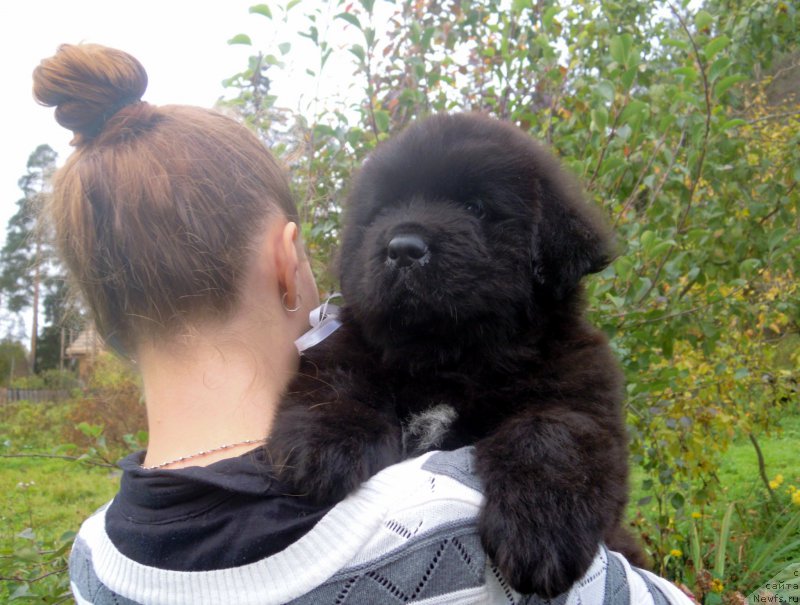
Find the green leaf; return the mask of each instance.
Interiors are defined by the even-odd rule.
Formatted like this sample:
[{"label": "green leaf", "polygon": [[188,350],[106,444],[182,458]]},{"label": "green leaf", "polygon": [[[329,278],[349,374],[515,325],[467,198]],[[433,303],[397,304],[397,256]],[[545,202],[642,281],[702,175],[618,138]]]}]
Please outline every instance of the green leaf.
[{"label": "green leaf", "polygon": [[283,65],[281,61],[276,57],[272,54],[266,54],[263,59],[266,64],[276,66],[281,66]]},{"label": "green leaf", "polygon": [[736,503],[731,502],[726,511],[721,526],[718,546],[715,563],[714,571],[716,578],[723,578],[725,569],[725,560],[727,548],[729,540],[732,517]]},{"label": "green leaf", "polygon": [[251,39],[248,35],[244,34],[238,34],[226,42],[230,45],[235,45],[239,44],[244,45],[252,45]]},{"label": "green leaf", "polygon": [[38,563],[41,559],[41,555],[32,545],[25,545],[14,549],[14,558],[27,563]]},{"label": "green leaf", "polygon": [[660,242],[654,246],[649,250],[649,256],[652,258],[658,258],[663,254],[676,245],[674,241],[670,240],[665,240]]},{"label": "green leaf", "polygon": [[291,43],[287,42],[285,42],[278,45],[278,48],[282,55],[286,55],[291,49]]},{"label": "green leaf", "polygon": [[643,277],[636,280],[637,287],[634,294],[634,298],[640,301],[644,298],[645,294],[652,291],[652,280],[647,277]]},{"label": "green leaf", "polygon": [[731,59],[725,56],[722,56],[715,60],[708,71],[709,80],[713,81],[716,80],[724,74],[730,67],[732,63]]},{"label": "green leaf", "polygon": [[349,23],[354,26],[360,30],[362,29],[360,22],[357,16],[351,13],[344,12],[336,15],[335,18],[337,19],[341,19]]},{"label": "green leaf", "polygon": [[318,30],[316,26],[313,25],[309,27],[309,32],[298,32],[298,35],[305,37],[311,40],[315,45],[319,45],[319,34]]},{"label": "green leaf", "polygon": [[[424,51],[430,50],[431,46],[431,41],[436,33],[436,28],[430,27],[426,29],[421,40],[421,46]],[[374,36],[374,29],[373,34]]]},{"label": "green leaf", "polygon": [[608,113],[604,107],[597,107],[599,108],[592,109],[590,113],[591,121],[591,128],[596,131],[603,132],[607,126],[608,120]]},{"label": "green leaf", "polygon": [[691,45],[687,41],[670,38],[666,38],[663,42],[666,46],[672,46],[684,51],[689,51]]},{"label": "green leaf", "polygon": [[730,38],[725,35],[721,35],[710,41],[704,48],[704,53],[707,59],[712,59],[718,52],[727,47],[730,42]]},{"label": "green leaf", "polygon": [[390,121],[390,117],[389,113],[383,110],[375,110],[374,115],[376,126],[379,132],[388,132],[389,128]]},{"label": "green leaf", "polygon": [[609,47],[610,54],[613,60],[619,64],[628,67],[628,63],[631,57],[633,45],[633,39],[631,34],[626,33],[619,36],[615,36],[610,40]]},{"label": "green leaf", "polygon": [[365,62],[366,53],[364,49],[361,45],[355,44],[348,49],[350,53],[357,57],[362,64]]},{"label": "green leaf", "polygon": [[632,86],[635,80],[638,73],[638,68],[635,66],[631,67],[622,73],[621,77],[621,81],[625,90],[629,90]]},{"label": "green leaf", "polygon": [[686,66],[685,67],[677,68],[671,72],[675,75],[684,76],[688,82],[692,82],[696,80],[698,76],[697,70],[694,67]]},{"label": "green leaf", "polygon": [[24,598],[31,598],[32,596],[30,592],[29,584],[20,584],[9,596],[10,601],[20,600]]},{"label": "green leaf", "polygon": [[701,571],[703,568],[703,562],[700,547],[700,540],[696,523],[692,520],[691,529],[692,527],[691,541],[692,559],[696,570]]},{"label": "green leaf", "polygon": [[595,92],[601,97],[609,101],[613,101],[615,96],[615,91],[614,87],[612,83],[606,80],[601,80],[594,88]]},{"label": "green leaf", "polygon": [[620,123],[627,123],[632,122],[638,126],[641,122],[645,115],[649,110],[649,105],[643,101],[637,100],[633,100],[625,107],[620,116]]},{"label": "green leaf", "polygon": [[312,130],[315,138],[322,138],[335,137],[336,133],[334,129],[330,126],[326,124],[315,124]]},{"label": "green leaf", "polygon": [[747,123],[746,120],[739,118],[735,118],[725,122],[721,125],[721,129],[724,131]]},{"label": "green leaf", "polygon": [[762,263],[760,259],[755,258],[751,258],[743,261],[739,264],[739,270],[742,275],[748,276],[754,273],[756,269],[760,267]]},{"label": "green leaf", "polygon": [[[717,82],[714,88],[714,93],[717,98],[721,97],[726,91],[736,84],[750,79],[751,78],[743,74],[734,75],[728,76]],[[743,123],[745,121],[739,120]],[[731,120],[732,123],[734,120]]]},{"label": "green leaf", "polygon": [[629,257],[625,256],[620,256],[616,261],[613,266],[616,273],[622,280],[627,281],[631,277],[633,270],[633,261]]},{"label": "green leaf", "polygon": [[610,293],[606,293],[606,298],[613,304],[615,308],[619,309],[626,305],[625,300],[621,297],[615,296]]},{"label": "green leaf", "polygon": [[375,42],[375,29],[371,27],[363,28],[363,30],[365,41],[369,47],[373,47]]},{"label": "green leaf", "polygon": [[648,253],[649,251],[656,242],[656,237],[654,232],[650,230],[644,230],[641,235],[639,239],[641,246],[645,253]]},{"label": "green leaf", "polygon": [[549,6],[544,12],[542,19],[542,24],[544,28],[549,28],[552,24],[556,16],[560,10],[560,6]]},{"label": "green leaf", "polygon": [[272,20],[272,13],[268,5],[264,4],[260,4],[249,7],[249,14],[259,14],[268,18]]},{"label": "green leaf", "polygon": [[518,15],[531,5],[531,0],[513,0],[511,9],[513,14]]},{"label": "green leaf", "polygon": [[695,24],[698,30],[702,30],[706,29],[711,26],[714,20],[713,16],[707,11],[701,10],[696,14],[695,19]]}]

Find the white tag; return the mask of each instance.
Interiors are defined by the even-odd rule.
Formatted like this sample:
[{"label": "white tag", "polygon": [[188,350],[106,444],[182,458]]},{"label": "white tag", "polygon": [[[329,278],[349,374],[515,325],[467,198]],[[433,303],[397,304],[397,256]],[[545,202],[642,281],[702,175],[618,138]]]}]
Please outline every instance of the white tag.
[{"label": "white tag", "polygon": [[295,345],[300,354],[323,341],[339,328],[342,324],[338,318],[339,314],[339,307],[330,303],[331,299],[342,296],[338,293],[334,293],[321,305],[311,311],[309,315],[309,322],[311,329],[295,340]]}]

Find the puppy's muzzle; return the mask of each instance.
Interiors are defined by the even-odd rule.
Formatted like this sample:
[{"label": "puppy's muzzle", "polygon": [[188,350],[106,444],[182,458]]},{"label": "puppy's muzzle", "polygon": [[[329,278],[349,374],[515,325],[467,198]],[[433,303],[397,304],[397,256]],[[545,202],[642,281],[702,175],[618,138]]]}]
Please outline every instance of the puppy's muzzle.
[{"label": "puppy's muzzle", "polygon": [[410,267],[416,264],[422,265],[426,264],[430,257],[430,252],[428,247],[424,240],[417,235],[411,234],[399,234],[392,237],[387,246],[387,264],[399,268],[406,267]]}]

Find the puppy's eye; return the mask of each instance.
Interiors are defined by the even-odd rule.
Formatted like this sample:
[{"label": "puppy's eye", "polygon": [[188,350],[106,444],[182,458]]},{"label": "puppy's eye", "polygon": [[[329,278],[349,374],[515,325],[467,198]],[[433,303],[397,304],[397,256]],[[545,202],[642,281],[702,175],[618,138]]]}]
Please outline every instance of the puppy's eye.
[{"label": "puppy's eye", "polygon": [[465,204],[465,209],[469,212],[475,216],[480,219],[485,217],[486,213],[483,203],[479,200],[471,200]]}]

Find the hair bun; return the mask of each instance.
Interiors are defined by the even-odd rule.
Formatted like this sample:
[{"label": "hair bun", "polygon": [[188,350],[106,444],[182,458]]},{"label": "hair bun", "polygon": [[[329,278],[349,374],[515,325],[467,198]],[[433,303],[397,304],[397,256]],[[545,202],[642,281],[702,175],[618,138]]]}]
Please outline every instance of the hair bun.
[{"label": "hair bun", "polygon": [[92,139],[101,131],[106,121],[125,106],[139,101],[147,86],[147,74],[140,62],[132,56],[122,51],[95,44],[65,45],[60,46],[54,56],[43,60],[33,73],[33,91],[36,102],[49,107],[56,107],[55,118],[60,125],[72,131],[76,135],[72,142],[76,146]]}]

